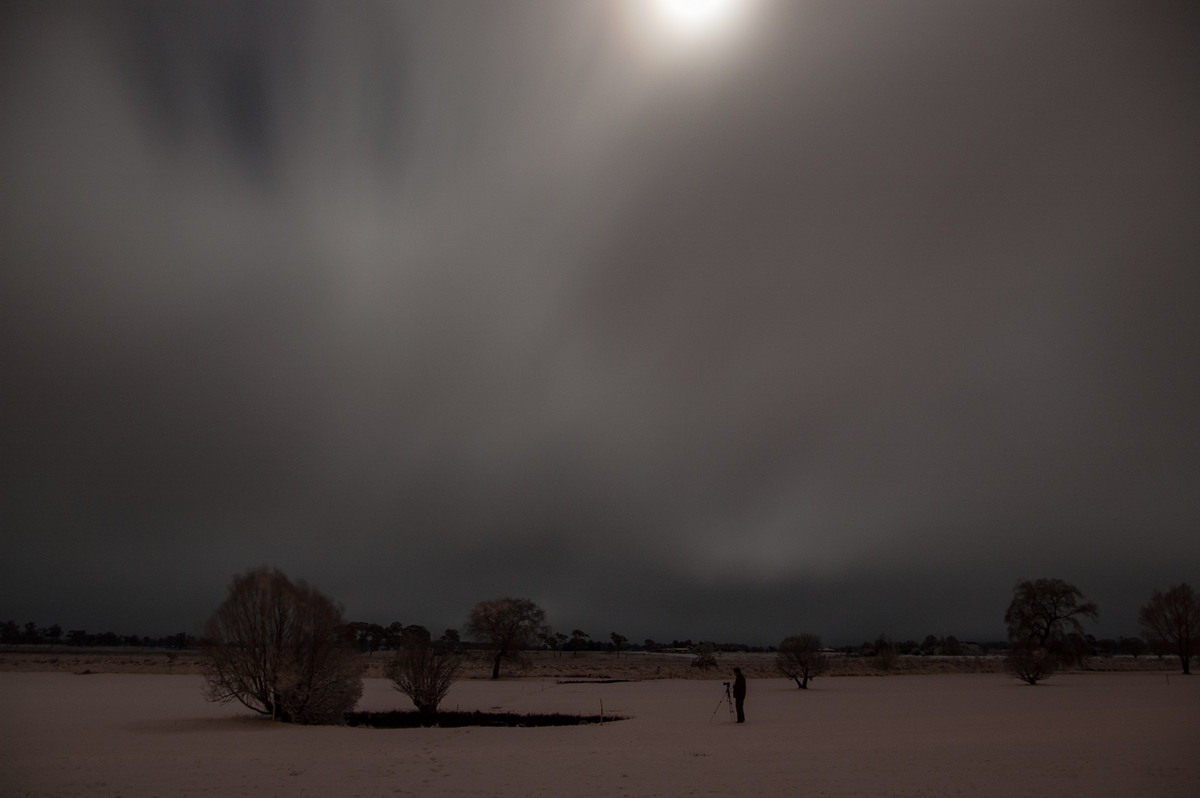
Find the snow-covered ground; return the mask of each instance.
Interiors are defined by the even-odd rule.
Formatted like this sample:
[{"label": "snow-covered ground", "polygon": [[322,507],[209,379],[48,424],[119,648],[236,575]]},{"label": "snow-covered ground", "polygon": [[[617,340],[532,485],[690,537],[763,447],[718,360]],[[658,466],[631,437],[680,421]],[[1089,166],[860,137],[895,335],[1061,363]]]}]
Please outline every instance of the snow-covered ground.
[{"label": "snow-covered ground", "polygon": [[[404,795],[535,796],[837,795],[852,796],[1194,796],[1200,781],[1200,678],[1161,673],[1066,673],[1033,688],[999,674],[818,678],[807,692],[782,679],[750,679],[745,725],[732,724],[723,701],[722,679],[567,684],[537,677],[458,681],[443,706],[447,709],[491,709],[619,714],[630,718],[601,726],[384,730],[341,727],[297,727],[263,721],[237,705],[208,704],[198,675],[96,674],[0,672],[0,796],[381,796]],[[410,709],[411,705],[384,680],[368,679],[360,710]]]}]

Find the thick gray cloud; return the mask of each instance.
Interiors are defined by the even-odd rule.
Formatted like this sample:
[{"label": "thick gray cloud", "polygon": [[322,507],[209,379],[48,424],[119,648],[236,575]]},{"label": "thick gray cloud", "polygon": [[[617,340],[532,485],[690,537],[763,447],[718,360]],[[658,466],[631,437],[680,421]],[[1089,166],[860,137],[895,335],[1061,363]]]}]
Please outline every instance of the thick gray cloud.
[{"label": "thick gray cloud", "polygon": [[273,563],[338,597],[354,618],[454,627],[476,600],[512,593],[539,601],[558,628],[769,643],[802,629],[847,642],[878,634],[1001,637],[1001,612],[1015,580],[1050,575],[1074,581],[1102,607],[1098,634],[1133,634],[1137,606],[1153,589],[1196,577],[1200,553],[1200,352],[1198,15],[1185,4],[749,2],[737,35],[689,38],[660,24],[650,3],[153,3],[5,4],[0,31],[3,472],[0,616],[164,634],[194,627],[215,606],[233,572]]}]

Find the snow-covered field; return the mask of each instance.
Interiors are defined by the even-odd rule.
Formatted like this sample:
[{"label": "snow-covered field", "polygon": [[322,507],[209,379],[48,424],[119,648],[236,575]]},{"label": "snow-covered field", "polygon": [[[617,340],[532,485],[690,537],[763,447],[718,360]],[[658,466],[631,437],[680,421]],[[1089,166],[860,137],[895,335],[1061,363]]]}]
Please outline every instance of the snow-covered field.
[{"label": "snow-covered field", "polygon": [[[997,673],[818,678],[807,692],[782,679],[750,679],[746,725],[733,724],[722,701],[724,678],[569,684],[542,677],[458,681],[443,706],[447,709],[511,710],[619,714],[629,719],[600,726],[386,730],[340,727],[297,727],[262,720],[236,705],[215,705],[204,701],[200,676],[126,673],[0,672],[0,796],[376,796],[409,795],[532,796],[840,795],[919,796],[1194,796],[1200,784],[1200,678],[1164,673],[1066,673],[1033,688]],[[411,705],[384,680],[368,679],[360,710],[408,709]]]}]

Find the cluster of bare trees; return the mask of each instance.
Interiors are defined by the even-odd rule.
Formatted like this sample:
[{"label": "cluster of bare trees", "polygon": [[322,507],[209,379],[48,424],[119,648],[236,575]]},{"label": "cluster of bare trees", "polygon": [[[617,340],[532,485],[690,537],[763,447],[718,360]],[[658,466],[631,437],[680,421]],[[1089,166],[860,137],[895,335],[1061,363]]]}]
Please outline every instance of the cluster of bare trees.
[{"label": "cluster of bare trees", "polygon": [[1139,620],[1144,636],[1152,648],[1160,652],[1171,653],[1179,657],[1183,674],[1190,674],[1190,661],[1200,643],[1200,598],[1190,585],[1182,583],[1163,592],[1154,591],[1148,603],[1140,609]]},{"label": "cluster of bare trees", "polygon": [[[1060,668],[1075,664],[1087,654],[1089,648],[1083,632],[1082,619],[1099,617],[1095,602],[1086,601],[1078,588],[1060,579],[1038,579],[1019,582],[1004,617],[1012,647],[1006,665],[1011,674],[1032,686]],[[1139,620],[1143,637],[1150,648],[1158,653],[1179,656],[1183,674],[1190,674],[1190,661],[1200,637],[1200,598],[1189,585],[1182,583],[1164,592],[1155,590],[1148,603],[1140,609]]]},{"label": "cluster of bare trees", "polygon": [[[226,598],[204,626],[202,644],[208,655],[206,677],[208,698],[218,702],[236,701],[254,711],[279,720],[300,723],[339,722],[361,697],[364,666],[360,653],[362,640],[375,637],[374,630],[361,624],[347,624],[340,606],[304,582],[294,582],[277,569],[257,568],[234,578]],[[410,698],[427,725],[436,722],[438,707],[452,685],[462,664],[455,634],[448,633],[435,643],[416,626],[393,630],[398,649],[384,669],[396,688]],[[520,661],[521,653],[547,632],[543,610],[530,600],[507,598],[477,603],[467,622],[468,633],[494,651],[492,678],[499,678],[502,660]]]},{"label": "cluster of bare trees", "polygon": [[[208,653],[207,692],[211,701],[237,701],[251,709],[276,719],[300,723],[338,723],[362,694],[362,643],[376,634],[369,625],[346,623],[340,606],[304,582],[294,582],[277,569],[257,568],[234,578],[226,598],[204,626],[202,644]],[[1073,585],[1057,578],[1018,582],[1004,617],[1012,647],[1005,665],[1014,676],[1032,685],[1080,659],[1089,652],[1081,622],[1098,617],[1098,608]],[[456,632],[434,642],[420,626],[389,629],[399,646],[384,670],[396,688],[411,699],[425,724],[435,724],[439,706],[456,678],[462,663]],[[565,636],[552,636],[541,607],[527,599],[504,598],[476,603],[467,620],[466,633],[492,651],[492,679],[499,678],[503,661],[522,662],[522,652],[541,642]],[[1184,673],[1190,673],[1190,660],[1200,639],[1200,598],[1188,584],[1181,584],[1164,591],[1155,591],[1139,615],[1143,638],[1153,650],[1178,656]],[[818,636],[803,633],[783,639],[778,648],[775,666],[801,689],[830,668]],[[898,657],[895,646],[883,636],[875,644],[877,658]],[[715,647],[697,649],[697,667],[715,666]],[[612,633],[613,650],[619,653],[625,637]],[[587,640],[582,630],[576,630],[575,641]]]},{"label": "cluster of bare trees", "polygon": [[[1078,664],[1090,651],[1090,644],[1084,633],[1083,620],[1098,618],[1097,604],[1086,599],[1078,588],[1060,579],[1045,578],[1018,582],[1004,616],[1011,647],[1004,663],[1009,674],[1033,686],[1062,668]],[[1155,591],[1139,614],[1143,646],[1159,654],[1178,656],[1183,674],[1190,674],[1190,662],[1200,644],[1200,597],[1188,584],[1180,584],[1165,591]],[[829,662],[822,652],[820,640],[816,635],[803,634],[785,638],[779,645],[776,660],[777,670],[804,690],[810,680],[828,670]],[[883,635],[869,648],[881,670],[890,670],[899,655],[896,646]],[[920,648],[955,653],[962,646],[952,637],[940,639],[930,636]]]}]

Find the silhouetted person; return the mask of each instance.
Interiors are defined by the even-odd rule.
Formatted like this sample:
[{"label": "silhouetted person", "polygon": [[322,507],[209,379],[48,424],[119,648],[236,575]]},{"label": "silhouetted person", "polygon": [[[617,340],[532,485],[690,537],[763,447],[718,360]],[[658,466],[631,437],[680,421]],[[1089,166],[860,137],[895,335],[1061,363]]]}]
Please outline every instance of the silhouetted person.
[{"label": "silhouetted person", "polygon": [[746,680],[740,669],[741,668],[734,668],[735,678],[733,688],[733,695],[735,700],[737,723],[745,723],[744,710],[744,703],[747,688],[746,684]]}]

